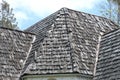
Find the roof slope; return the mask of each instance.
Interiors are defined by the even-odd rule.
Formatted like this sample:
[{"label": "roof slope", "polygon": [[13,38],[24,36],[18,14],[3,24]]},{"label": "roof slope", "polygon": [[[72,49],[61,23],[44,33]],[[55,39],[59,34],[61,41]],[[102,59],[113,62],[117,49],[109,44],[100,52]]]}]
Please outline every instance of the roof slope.
[{"label": "roof slope", "polygon": [[98,48],[97,47],[99,43],[99,37],[101,32],[104,33],[119,28],[113,22],[105,18],[81,12],[75,11],[67,8],[63,8],[39,22],[34,25],[26,30],[27,31],[35,33],[37,36],[35,43],[34,42],[33,47],[28,59],[27,60],[24,70],[24,74],[40,74],[59,73],[71,73],[76,72],[84,74],[88,74],[93,75],[96,58],[96,53],[98,52]]},{"label": "roof slope", "polygon": [[33,41],[33,38],[36,36],[30,33],[26,33],[21,31],[8,29],[6,28],[1,28],[0,26],[0,80],[18,80],[18,79],[20,76],[20,72],[22,71],[23,65],[29,52],[30,52],[31,45]]},{"label": "roof slope", "polygon": [[119,80],[120,78],[120,29],[119,29],[117,30],[116,30],[107,34],[102,37],[101,45],[100,48],[100,52],[99,54],[97,67],[96,71],[96,75],[95,80]]}]

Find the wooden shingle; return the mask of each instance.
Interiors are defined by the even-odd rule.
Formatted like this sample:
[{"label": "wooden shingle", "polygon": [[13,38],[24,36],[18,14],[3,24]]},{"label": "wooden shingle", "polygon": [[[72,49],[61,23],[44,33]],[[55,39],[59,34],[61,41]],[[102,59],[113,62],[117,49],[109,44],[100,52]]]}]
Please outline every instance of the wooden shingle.
[{"label": "wooden shingle", "polygon": [[99,55],[98,60],[96,71],[96,73],[95,80],[119,80],[120,78],[120,70],[119,72],[120,68],[120,29],[116,30],[115,30],[109,33],[105,34],[102,38],[101,42],[100,51]]},{"label": "wooden shingle", "polygon": [[33,34],[20,31],[16,30],[9,29],[0,27],[0,80],[18,80],[20,76],[23,66],[26,60],[28,53],[29,55],[30,49],[32,46],[33,40],[35,36],[34,34],[33,36]]},{"label": "wooden shingle", "polygon": [[95,68],[96,62],[96,56],[98,53],[99,48],[98,46],[100,42],[101,33],[106,33],[110,31],[118,28],[118,26],[116,25],[111,21],[105,18],[89,14],[73,10],[67,8],[63,8],[49,16],[26,30],[26,31],[31,32],[36,34],[36,40],[34,44],[31,52],[26,62],[26,64],[23,71],[23,74],[42,74],[61,73],[73,73],[77,72],[78,73],[90,75],[94,75]]}]

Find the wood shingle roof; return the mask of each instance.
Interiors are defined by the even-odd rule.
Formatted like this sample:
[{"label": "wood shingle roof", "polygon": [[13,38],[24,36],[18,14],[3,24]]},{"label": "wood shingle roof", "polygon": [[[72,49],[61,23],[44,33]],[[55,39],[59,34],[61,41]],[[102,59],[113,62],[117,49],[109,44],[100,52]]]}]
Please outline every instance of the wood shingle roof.
[{"label": "wood shingle roof", "polygon": [[0,27],[0,80],[18,80],[20,76],[20,74],[22,70],[24,64],[27,56],[30,51],[30,49],[32,46],[33,40],[35,36],[34,34],[24,32],[16,30],[9,29]]},{"label": "wood shingle roof", "polygon": [[101,42],[100,51],[99,55],[98,60],[96,71],[96,73],[95,80],[120,80],[120,29],[116,30],[115,30],[109,33],[104,35],[102,38]]},{"label": "wood shingle roof", "polygon": [[26,62],[26,64],[23,71],[23,74],[42,74],[61,73],[73,73],[75,72],[83,74],[93,75],[94,73],[95,66],[96,60],[96,55],[98,52],[99,48],[98,46],[100,41],[99,39],[101,35],[101,33],[106,33],[110,31],[118,28],[118,26],[116,25],[111,21],[105,18],[89,14],[73,10],[67,8],[63,8],[49,16],[26,30],[26,31],[31,32],[36,34],[36,41],[34,42],[32,50]]}]

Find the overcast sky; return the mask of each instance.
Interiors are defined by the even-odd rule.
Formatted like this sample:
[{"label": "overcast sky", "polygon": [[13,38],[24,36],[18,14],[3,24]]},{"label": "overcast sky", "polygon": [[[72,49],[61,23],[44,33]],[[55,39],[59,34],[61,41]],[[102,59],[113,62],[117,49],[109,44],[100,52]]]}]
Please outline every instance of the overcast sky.
[{"label": "overcast sky", "polygon": [[60,9],[63,7],[65,7],[76,10],[89,13],[96,14],[96,15],[98,14],[99,16],[98,12],[98,8],[97,10],[98,4],[99,4],[103,1],[105,0],[6,0],[14,10],[15,17],[17,18],[18,26],[18,28],[19,26],[21,30],[22,28],[22,30],[27,28],[28,27],[29,27],[37,22],[51,14]]}]

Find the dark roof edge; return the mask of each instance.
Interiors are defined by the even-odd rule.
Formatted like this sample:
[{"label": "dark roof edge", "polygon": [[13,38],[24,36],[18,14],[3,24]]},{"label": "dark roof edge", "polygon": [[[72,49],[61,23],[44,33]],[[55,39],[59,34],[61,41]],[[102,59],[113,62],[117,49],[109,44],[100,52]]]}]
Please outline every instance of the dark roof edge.
[{"label": "dark roof edge", "polygon": [[101,36],[104,36],[108,34],[116,31],[120,29],[119,27],[118,29],[116,29],[104,34]]},{"label": "dark roof edge", "polygon": [[[31,75],[38,76],[48,76],[46,75],[50,76],[55,75],[59,75],[72,74],[81,76],[85,77],[83,76],[90,78],[93,78],[95,76],[91,75],[85,74],[74,72],[72,73],[53,73],[49,74],[51,73],[47,74],[25,74],[20,77],[20,78],[24,78],[26,76],[33,76]],[[86,75],[87,75],[88,76],[86,76]]]},{"label": "dark roof edge", "polygon": [[4,27],[0,27],[1,29],[12,30],[10,31],[15,31],[27,34],[36,35],[34,33],[23,31],[15,29],[12,29]]}]

